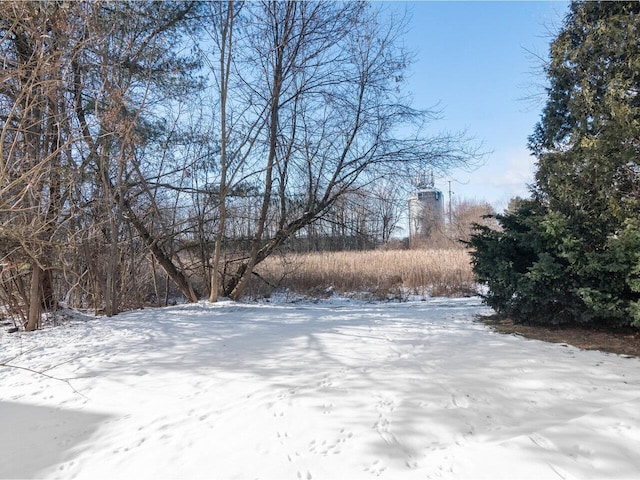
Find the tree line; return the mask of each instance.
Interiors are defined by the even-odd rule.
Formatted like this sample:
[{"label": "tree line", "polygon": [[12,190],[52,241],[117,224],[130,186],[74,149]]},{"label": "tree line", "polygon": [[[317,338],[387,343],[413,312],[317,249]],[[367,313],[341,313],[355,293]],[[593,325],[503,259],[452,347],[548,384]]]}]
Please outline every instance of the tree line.
[{"label": "tree line", "polygon": [[484,300],[496,310],[518,322],[556,324],[580,324],[603,328],[640,327],[640,41],[640,4],[636,2],[572,2],[560,31],[551,44],[549,58],[545,68],[549,83],[545,105],[539,122],[529,140],[529,148],[537,158],[537,170],[531,198],[514,200],[505,214],[497,216],[501,229],[480,227],[472,240],[474,269],[478,279],[490,287]]},{"label": "tree line", "polygon": [[407,19],[384,11],[383,5],[360,2],[232,1],[105,1],[85,2],[44,0],[0,2],[0,119],[0,302],[16,323],[30,331],[39,327],[44,314],[60,305],[93,309],[108,315],[139,306],[152,297],[158,300],[175,288],[187,301],[224,296],[239,299],[256,265],[295,238],[311,234],[313,228],[328,231],[354,227],[354,204],[369,211],[367,228],[371,229],[373,213],[381,241],[388,240],[394,227],[398,185],[418,171],[464,165],[478,154],[462,136],[429,133],[436,112],[414,109],[403,82],[412,57],[401,45]]}]

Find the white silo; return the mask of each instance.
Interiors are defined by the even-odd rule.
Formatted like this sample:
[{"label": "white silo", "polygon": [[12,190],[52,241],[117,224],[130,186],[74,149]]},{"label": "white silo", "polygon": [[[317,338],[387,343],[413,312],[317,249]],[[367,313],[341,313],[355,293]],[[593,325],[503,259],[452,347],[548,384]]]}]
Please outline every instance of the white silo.
[{"label": "white silo", "polygon": [[410,241],[420,237],[427,237],[437,228],[441,228],[444,223],[444,195],[439,189],[435,188],[433,174],[428,176],[423,174],[417,177],[414,182],[415,189],[409,198],[409,224]]}]

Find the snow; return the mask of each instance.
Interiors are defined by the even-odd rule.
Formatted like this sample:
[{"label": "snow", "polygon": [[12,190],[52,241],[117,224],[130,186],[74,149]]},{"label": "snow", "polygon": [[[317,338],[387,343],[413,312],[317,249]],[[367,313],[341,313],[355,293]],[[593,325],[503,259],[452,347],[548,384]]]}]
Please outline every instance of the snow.
[{"label": "snow", "polygon": [[0,362],[44,372],[47,376],[16,368],[0,367],[0,478],[97,479],[372,479],[624,479],[639,478],[640,464],[640,360],[495,333],[473,318],[489,312],[476,298],[380,303],[334,300],[321,303],[202,303],[131,312],[110,318],[76,318],[62,326],[28,334],[4,334],[0,339]]}]

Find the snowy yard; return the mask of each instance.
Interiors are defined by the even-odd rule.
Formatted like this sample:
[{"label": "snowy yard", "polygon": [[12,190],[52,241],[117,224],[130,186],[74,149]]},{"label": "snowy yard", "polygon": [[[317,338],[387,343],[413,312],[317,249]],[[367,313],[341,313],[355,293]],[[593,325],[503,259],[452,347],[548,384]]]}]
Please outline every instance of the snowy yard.
[{"label": "snowy yard", "polygon": [[0,361],[38,370],[69,383],[17,369],[0,367],[0,478],[156,479],[160,478],[253,479],[502,479],[631,479],[640,476],[640,360],[498,334],[473,320],[475,314],[488,311],[475,299],[442,299],[423,302],[372,304],[339,300],[316,304],[196,304],[126,313],[110,319],[73,320],[65,326],[29,334],[4,335],[0,339]]}]

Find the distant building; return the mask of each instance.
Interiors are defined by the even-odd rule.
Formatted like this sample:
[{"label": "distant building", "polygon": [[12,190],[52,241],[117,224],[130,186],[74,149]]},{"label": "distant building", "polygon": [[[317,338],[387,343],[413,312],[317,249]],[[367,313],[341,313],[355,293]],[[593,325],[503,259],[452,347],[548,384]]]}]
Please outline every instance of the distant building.
[{"label": "distant building", "polygon": [[409,226],[410,242],[420,237],[427,238],[436,229],[441,228],[444,224],[444,195],[439,189],[435,188],[433,174],[428,175],[420,175],[414,182],[415,189],[409,198],[408,202],[409,210]]}]

